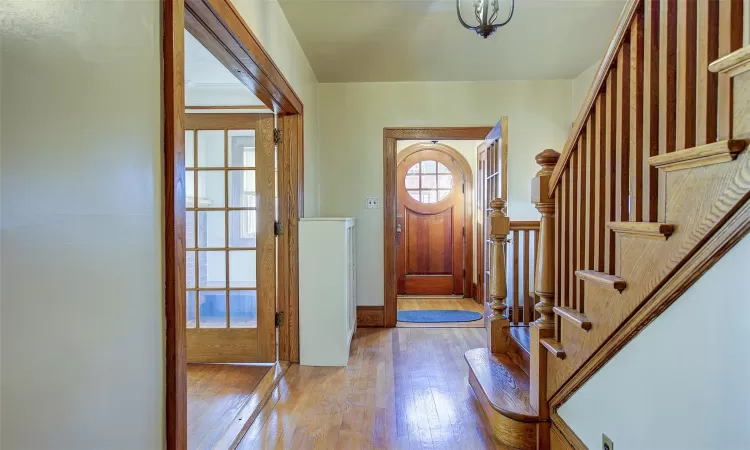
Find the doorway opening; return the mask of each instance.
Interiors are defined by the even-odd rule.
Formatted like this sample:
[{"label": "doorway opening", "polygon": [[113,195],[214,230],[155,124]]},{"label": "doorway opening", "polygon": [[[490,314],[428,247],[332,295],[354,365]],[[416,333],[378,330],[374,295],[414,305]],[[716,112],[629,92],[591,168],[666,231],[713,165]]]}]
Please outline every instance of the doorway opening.
[{"label": "doorway opening", "polygon": [[398,298],[397,327],[483,327],[482,308],[474,299],[473,287],[476,283],[476,275],[473,269],[474,242],[467,233],[473,222],[473,183],[474,172],[469,161],[475,159],[477,146],[483,141],[465,140],[437,141],[427,142],[404,140],[397,142],[397,206]]},{"label": "doorway opening", "polygon": [[163,1],[164,57],[163,84],[165,144],[164,157],[165,173],[166,381],[167,449],[236,448],[292,361],[299,362],[298,306],[298,223],[303,211],[303,105],[287,81],[229,0],[167,0]]},{"label": "doorway opening", "polygon": [[465,127],[461,128],[422,128],[418,129],[388,128],[384,130],[384,218],[385,292],[383,316],[385,327],[483,327],[483,306],[475,301],[475,206],[474,190],[476,173],[477,149],[493,127]]}]

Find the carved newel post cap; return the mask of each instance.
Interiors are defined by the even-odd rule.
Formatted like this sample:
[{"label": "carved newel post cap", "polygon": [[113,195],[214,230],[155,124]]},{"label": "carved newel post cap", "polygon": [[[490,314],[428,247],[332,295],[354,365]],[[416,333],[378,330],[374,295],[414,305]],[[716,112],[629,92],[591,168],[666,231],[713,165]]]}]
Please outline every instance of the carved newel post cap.
[{"label": "carved newel post cap", "polygon": [[535,159],[538,164],[542,166],[554,166],[559,161],[560,153],[552,149],[546,149],[537,155],[536,155]]},{"label": "carved newel post cap", "polygon": [[499,198],[494,198],[496,199],[490,201],[489,204],[490,208],[494,209],[495,210],[504,210],[506,206],[507,203],[505,199]]}]

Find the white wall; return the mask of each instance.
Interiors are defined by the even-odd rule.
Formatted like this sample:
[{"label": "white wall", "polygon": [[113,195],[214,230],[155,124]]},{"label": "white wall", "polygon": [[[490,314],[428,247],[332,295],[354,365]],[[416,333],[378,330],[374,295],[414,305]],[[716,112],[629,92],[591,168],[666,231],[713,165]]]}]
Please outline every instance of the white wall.
[{"label": "white wall", "polygon": [[304,158],[305,216],[318,216],[320,209],[320,159],[319,152],[319,91],[317,79],[277,0],[233,0],[233,3],[291,85],[304,104]]},{"label": "white wall", "polygon": [[[558,410],[560,415],[590,449],[601,448],[601,433],[613,439],[617,450],[697,450],[746,448],[750,439],[750,428],[747,424],[750,413],[750,386],[747,382],[747,375],[750,371],[750,329],[746,320],[750,314],[748,264],[750,257],[750,237],[746,237],[704,275],[674,304],[638,335]],[[720,320],[709,320],[709,313],[722,313]]]},{"label": "white wall", "polygon": [[162,218],[161,41],[160,1],[36,1],[3,2],[3,39],[2,92],[2,167],[1,171],[2,255],[2,450],[161,449],[164,444],[164,298]]},{"label": "white wall", "polygon": [[[462,155],[467,161],[470,167],[472,173],[466,175],[474,182],[476,176],[477,156],[477,147],[484,141],[474,140],[440,140],[439,143],[446,145],[452,148]],[[422,143],[430,144],[430,141],[408,140],[399,140],[397,143],[397,151],[399,153],[408,147],[415,144]],[[471,198],[467,198],[467,207],[473,209],[474,219],[476,221],[477,214],[475,202],[475,195],[472,195]],[[477,265],[474,263],[473,268],[472,280],[476,283],[477,279]],[[477,249],[475,237],[471,243],[473,251],[474,259],[476,259]],[[476,193],[476,185],[474,188]]]},{"label": "white wall", "polygon": [[570,80],[518,81],[482,83],[448,82],[444,83],[353,83],[320,85],[321,199],[321,215],[357,217],[358,273],[368,275],[359,277],[358,294],[359,305],[383,305],[383,209],[365,209],[366,196],[383,196],[382,169],[383,127],[456,126],[492,126],[504,115],[509,116],[509,214],[515,220],[538,220],[539,214],[530,202],[530,181],[538,169],[533,157],[546,148],[561,149],[568,135],[571,98]]},{"label": "white wall", "polygon": [[601,62],[601,60],[598,60],[572,80],[572,87],[573,91],[572,95],[571,112],[571,127],[576,119],[582,106],[592,82],[595,76]]}]

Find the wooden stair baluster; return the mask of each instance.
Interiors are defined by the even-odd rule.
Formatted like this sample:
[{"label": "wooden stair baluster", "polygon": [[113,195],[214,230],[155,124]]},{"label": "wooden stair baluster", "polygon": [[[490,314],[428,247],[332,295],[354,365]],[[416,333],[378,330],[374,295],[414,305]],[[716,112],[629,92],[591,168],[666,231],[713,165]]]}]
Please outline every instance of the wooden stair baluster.
[{"label": "wooden stair baluster", "polygon": [[[560,156],[559,152],[548,149],[536,156],[536,162],[542,167],[532,181],[531,194],[531,200],[541,214],[539,237],[539,244],[536,249],[535,293],[540,299],[535,308],[540,314],[539,319],[530,324],[531,348],[530,375],[530,405],[539,415],[540,420],[545,420],[549,418],[548,402],[546,389],[547,383],[547,351],[543,346],[540,340],[555,337],[555,318],[553,313],[555,288],[555,227],[555,205],[554,194],[550,192],[549,183],[555,166]],[[541,432],[539,437],[543,443],[545,438]],[[550,439],[547,431],[546,440]]]},{"label": "wooden stair baluster", "polygon": [[503,334],[502,329],[510,325],[507,315],[506,252],[505,248],[510,230],[510,221],[506,212],[506,201],[497,197],[488,204],[492,210],[488,215],[490,231],[490,271],[489,300],[492,312],[487,321],[488,347],[492,353],[507,353],[506,340]]}]

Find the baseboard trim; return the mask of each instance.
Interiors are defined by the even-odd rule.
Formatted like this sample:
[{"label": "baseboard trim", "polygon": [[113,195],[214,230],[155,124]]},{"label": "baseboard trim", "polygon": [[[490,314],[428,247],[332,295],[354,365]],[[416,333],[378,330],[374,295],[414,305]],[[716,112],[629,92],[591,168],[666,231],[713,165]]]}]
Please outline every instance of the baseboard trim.
[{"label": "baseboard trim", "polygon": [[385,317],[384,306],[357,306],[357,327],[384,327],[385,323]]},{"label": "baseboard trim", "polygon": [[551,414],[551,419],[553,426],[553,431],[557,431],[558,433],[567,443],[574,450],[588,450],[588,448],[560,416],[555,412]]}]

